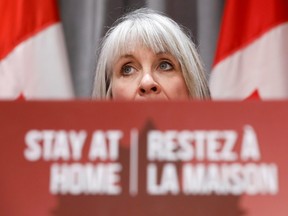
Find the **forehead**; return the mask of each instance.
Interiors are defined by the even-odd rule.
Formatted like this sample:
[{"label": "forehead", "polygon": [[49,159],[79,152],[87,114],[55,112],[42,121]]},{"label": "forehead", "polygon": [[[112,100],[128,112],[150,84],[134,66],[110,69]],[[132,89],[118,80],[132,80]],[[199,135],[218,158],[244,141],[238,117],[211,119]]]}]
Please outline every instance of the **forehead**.
[{"label": "forehead", "polygon": [[109,36],[107,46],[107,48],[109,51],[107,64],[114,65],[115,60],[122,56],[135,52],[139,48],[144,47],[150,50],[155,54],[160,53],[168,53],[178,59],[181,55],[178,49],[179,46],[177,40],[175,39],[176,35],[173,35],[172,32],[162,26],[158,23],[148,22],[138,22],[126,21],[117,26]]},{"label": "forehead", "polygon": [[135,53],[140,50],[148,51],[153,53],[154,54],[165,53],[169,53],[171,52],[169,48],[163,44],[163,40],[162,42],[157,42],[157,38],[150,36],[146,38],[144,38],[140,35],[138,35],[131,33],[122,38],[119,38],[111,47],[113,51],[112,50],[111,57],[112,59],[116,59],[120,57],[121,56],[127,55]]},{"label": "forehead", "polygon": [[138,55],[141,56],[147,56],[151,55],[156,56],[172,56],[173,58],[172,54],[166,51],[156,51],[151,49],[151,47],[144,46],[143,44],[137,43],[139,44],[135,44],[129,48],[127,48],[117,55],[116,60],[118,56],[118,58],[120,58],[124,57],[125,58],[133,57]]}]

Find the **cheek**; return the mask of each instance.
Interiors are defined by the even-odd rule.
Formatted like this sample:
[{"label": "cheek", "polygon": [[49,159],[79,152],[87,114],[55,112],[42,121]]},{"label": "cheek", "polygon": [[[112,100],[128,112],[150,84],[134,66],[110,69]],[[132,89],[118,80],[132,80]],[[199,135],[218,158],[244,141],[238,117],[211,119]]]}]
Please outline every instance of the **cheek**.
[{"label": "cheek", "polygon": [[135,97],[136,91],[136,89],[133,83],[126,82],[122,82],[118,80],[112,82],[112,99],[117,100],[131,100]]},{"label": "cheek", "polygon": [[189,99],[189,92],[185,82],[183,78],[182,77],[178,77],[173,79],[169,81],[171,82],[166,82],[165,87],[166,92],[167,96],[171,99]]}]

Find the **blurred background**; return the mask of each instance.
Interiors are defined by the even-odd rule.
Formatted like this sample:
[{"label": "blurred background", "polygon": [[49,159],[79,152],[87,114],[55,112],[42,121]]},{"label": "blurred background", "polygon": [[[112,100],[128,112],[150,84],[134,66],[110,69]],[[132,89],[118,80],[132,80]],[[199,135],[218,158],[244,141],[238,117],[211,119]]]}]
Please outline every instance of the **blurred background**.
[{"label": "blurred background", "polygon": [[93,81],[96,56],[97,49],[101,38],[116,19],[128,11],[142,7],[146,7],[163,12],[180,24],[184,26],[190,30],[192,34],[193,40],[196,43],[206,67],[207,73],[210,73],[216,46],[221,18],[224,5],[224,0],[136,0],[86,0],[82,1],[76,0],[59,0],[60,12],[64,30],[73,82],[76,96],[81,98],[90,97]]},{"label": "blurred background", "polygon": [[0,0],[0,99],[15,99],[19,98],[32,99],[84,99],[91,98],[96,60],[96,55],[101,39],[114,22],[126,12],[143,7],[147,7],[165,13],[177,22],[190,30],[193,40],[199,51],[205,66],[213,100],[244,100],[248,99],[275,100],[283,100],[288,98],[288,0],[140,0],[17,0]]}]

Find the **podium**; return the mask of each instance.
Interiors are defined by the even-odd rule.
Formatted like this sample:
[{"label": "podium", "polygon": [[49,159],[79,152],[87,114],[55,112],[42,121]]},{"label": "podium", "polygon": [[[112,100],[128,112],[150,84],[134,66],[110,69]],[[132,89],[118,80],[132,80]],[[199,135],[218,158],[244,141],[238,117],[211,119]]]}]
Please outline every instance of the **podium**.
[{"label": "podium", "polygon": [[40,215],[67,216],[81,215],[106,216],[157,216],[161,215],[202,216],[210,215],[233,216],[272,216],[287,216],[288,212],[288,157],[288,101],[260,102],[212,102],[190,101],[167,102],[73,101],[32,101],[26,102],[16,101],[14,102],[0,102],[0,215],[18,216],[23,215],[36,216]]}]

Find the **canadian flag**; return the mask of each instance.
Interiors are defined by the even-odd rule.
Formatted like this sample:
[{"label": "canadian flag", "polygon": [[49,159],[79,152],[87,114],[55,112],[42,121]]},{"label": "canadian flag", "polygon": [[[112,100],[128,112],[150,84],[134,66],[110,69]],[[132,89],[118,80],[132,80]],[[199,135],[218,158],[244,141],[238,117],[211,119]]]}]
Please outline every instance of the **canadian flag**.
[{"label": "canadian flag", "polygon": [[253,97],[257,97],[261,99],[288,99],[288,0],[227,0],[222,23],[215,60],[210,79],[210,88],[213,99],[226,100],[232,99],[241,100]]},{"label": "canadian flag", "polygon": [[55,0],[1,0],[0,3],[0,99],[15,99],[20,96],[29,99],[68,99],[73,97],[73,92],[62,29],[57,11],[57,5]]}]

